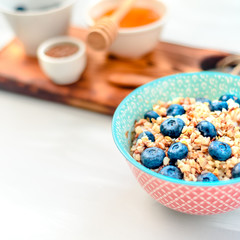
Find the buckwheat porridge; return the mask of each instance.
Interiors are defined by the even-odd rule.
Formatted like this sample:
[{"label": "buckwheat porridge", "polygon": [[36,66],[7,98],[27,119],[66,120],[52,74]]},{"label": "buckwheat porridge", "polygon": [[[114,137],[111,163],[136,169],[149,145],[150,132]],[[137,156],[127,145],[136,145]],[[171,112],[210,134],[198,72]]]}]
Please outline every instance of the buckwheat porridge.
[{"label": "buckwheat porridge", "polygon": [[196,181],[209,182],[223,180],[240,177],[240,99],[233,95],[228,94],[220,97],[219,100],[211,101],[205,98],[177,98],[168,102],[159,101],[150,111],[146,112],[143,118],[135,122],[135,127],[133,135],[133,141],[131,149],[131,154],[134,159],[146,167],[160,174],[171,177],[188,181]]}]

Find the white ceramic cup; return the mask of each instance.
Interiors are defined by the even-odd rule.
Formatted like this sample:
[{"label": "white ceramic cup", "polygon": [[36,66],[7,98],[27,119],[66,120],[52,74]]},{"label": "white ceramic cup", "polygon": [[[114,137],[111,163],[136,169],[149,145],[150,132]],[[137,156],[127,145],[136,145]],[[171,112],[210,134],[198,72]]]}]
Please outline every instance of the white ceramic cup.
[{"label": "white ceramic cup", "polygon": [[[0,0],[0,12],[2,12],[18,38],[22,43],[24,47],[25,51],[27,55],[35,56],[36,54],[37,48],[41,43],[47,39],[57,36],[64,35],[66,34],[69,26],[72,6],[75,0],[23,0]],[[26,11],[16,11],[15,8],[19,6],[24,6],[26,9]]]},{"label": "white ceramic cup", "polygon": [[[78,39],[70,37],[65,36],[61,37],[58,37],[50,39],[42,43],[39,47],[37,53],[38,58],[40,66],[43,71],[51,80],[57,84],[62,85],[71,84],[79,80],[81,75],[85,69],[87,60],[86,57],[86,50],[85,43]],[[72,55],[65,57],[57,58],[46,55],[46,51],[52,47],[62,43],[70,43],[74,44],[78,46],[78,51]]]},{"label": "white ceramic cup", "polygon": [[[152,51],[156,45],[159,40],[160,36],[166,17],[166,8],[164,4],[157,0],[138,0],[135,5],[135,6],[152,9],[158,13],[161,17],[160,19],[150,24],[138,27],[130,28],[121,28],[118,30],[118,34],[115,40],[108,51],[113,54],[121,57],[136,58],[140,57]],[[94,26],[94,19],[100,16],[109,10],[114,9],[118,5],[121,0],[103,0],[90,7],[86,13],[85,20],[88,27]]]}]

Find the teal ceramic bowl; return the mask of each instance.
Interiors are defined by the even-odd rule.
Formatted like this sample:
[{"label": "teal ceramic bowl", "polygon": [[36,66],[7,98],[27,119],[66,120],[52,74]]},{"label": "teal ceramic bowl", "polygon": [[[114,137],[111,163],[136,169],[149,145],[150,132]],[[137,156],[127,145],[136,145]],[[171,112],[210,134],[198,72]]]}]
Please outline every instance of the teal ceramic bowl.
[{"label": "teal ceramic bowl", "polygon": [[230,93],[240,96],[240,77],[228,74],[213,72],[199,72],[197,73],[190,73],[173,75],[161,78],[144,85],[138,88],[128,95],[119,105],[114,114],[112,124],[112,132],[115,143],[127,162],[137,180],[144,189],[155,199],[162,204],[172,209],[185,213],[203,215],[221,213],[233,210],[240,207],[240,178],[233,179],[226,181],[222,181],[209,183],[195,182],[189,182],[167,177],[154,172],[148,169],[134,160],[130,155],[131,137],[131,133],[134,127],[134,121],[143,118],[144,113],[150,109],[158,100],[167,101],[171,100],[177,97],[205,97],[211,100],[218,99],[222,94]]}]

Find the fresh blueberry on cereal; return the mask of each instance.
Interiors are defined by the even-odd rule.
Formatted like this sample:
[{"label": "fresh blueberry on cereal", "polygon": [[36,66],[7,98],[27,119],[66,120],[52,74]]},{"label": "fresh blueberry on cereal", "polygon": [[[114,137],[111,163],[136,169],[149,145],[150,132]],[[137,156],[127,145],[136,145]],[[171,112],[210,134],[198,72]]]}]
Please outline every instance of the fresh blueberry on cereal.
[{"label": "fresh blueberry on cereal", "polygon": [[223,161],[227,160],[230,157],[232,153],[231,147],[226,143],[219,141],[214,141],[212,142],[211,142],[208,148],[208,151],[212,158],[216,160]]},{"label": "fresh blueberry on cereal", "polygon": [[186,145],[181,143],[182,142],[177,142],[173,144],[169,147],[168,152],[168,156],[170,160],[170,164],[175,164],[176,161],[179,160],[186,158],[188,154],[188,149]]},{"label": "fresh blueberry on cereal", "polygon": [[207,121],[203,120],[204,121],[199,122],[197,126],[196,126],[199,131],[204,137],[208,137],[213,138],[217,136],[217,132],[215,126],[211,123]]},{"label": "fresh blueberry on cereal", "polygon": [[219,181],[219,180],[213,173],[207,172],[209,173],[203,173],[197,177],[197,181],[200,182],[208,182]]},{"label": "fresh blueberry on cereal", "polygon": [[212,102],[211,106],[210,107],[211,111],[222,111],[224,109],[228,110],[228,106],[227,102],[221,101],[223,102],[219,101],[217,102]]},{"label": "fresh blueberry on cereal", "polygon": [[185,124],[183,120],[179,118],[167,118],[160,126],[160,130],[161,132],[164,136],[168,136],[172,138],[177,138],[181,135],[183,127],[185,126]]},{"label": "fresh blueberry on cereal", "polygon": [[147,131],[145,131],[140,134],[139,135],[137,139],[141,139],[141,138],[146,136],[150,141],[154,142],[155,141],[155,137],[154,136],[151,132]]},{"label": "fresh blueberry on cereal", "polygon": [[232,178],[239,178],[240,176],[240,163],[239,163],[235,165],[232,170]]},{"label": "fresh blueberry on cereal", "polygon": [[150,122],[152,122],[152,119],[157,119],[159,117],[159,113],[158,115],[155,111],[149,111],[144,114],[144,118],[148,120]]},{"label": "fresh blueberry on cereal", "polygon": [[146,148],[141,154],[141,163],[146,167],[150,169],[155,169],[159,167],[163,164],[163,160],[165,156],[165,154],[163,150],[159,148],[153,147],[149,148]]},{"label": "fresh blueberry on cereal", "polygon": [[182,105],[176,104],[172,104],[172,106],[171,104],[167,110],[167,116],[174,116],[181,115],[185,113],[185,111]]},{"label": "fresh blueberry on cereal", "polygon": [[199,102],[203,103],[207,102],[209,105],[210,107],[212,103],[210,100],[206,98],[200,97],[201,98],[196,98],[196,102]]},{"label": "fresh blueberry on cereal", "polygon": [[219,99],[219,101],[222,101],[227,102],[229,99],[233,99],[236,103],[240,104],[240,99],[234,95],[232,94],[225,94],[227,95],[222,95]]},{"label": "fresh blueberry on cereal", "polygon": [[175,167],[177,166],[168,165],[170,166],[166,166],[161,169],[159,173],[165,176],[166,176],[178,179],[182,179],[183,177],[183,175],[179,168]]}]

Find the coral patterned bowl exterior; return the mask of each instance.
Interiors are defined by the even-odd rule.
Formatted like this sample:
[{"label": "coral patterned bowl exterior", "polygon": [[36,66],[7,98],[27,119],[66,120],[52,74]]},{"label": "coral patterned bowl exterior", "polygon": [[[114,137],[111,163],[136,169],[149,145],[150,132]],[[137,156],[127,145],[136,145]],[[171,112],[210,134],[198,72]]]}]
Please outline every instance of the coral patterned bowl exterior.
[{"label": "coral patterned bowl exterior", "polygon": [[210,99],[217,99],[222,95],[228,93],[239,95],[240,91],[240,77],[235,76],[228,74],[213,72],[200,72],[198,73],[190,73],[173,75],[158,79],[142,86],[135,90],[122,101],[115,112],[112,123],[113,138],[118,148],[127,160],[129,166],[137,180],[147,193],[160,203],[174,210],[190,214],[203,215],[208,215],[227,212],[240,207],[240,178],[233,179],[225,181],[213,182],[203,183],[205,182],[189,182],[167,177],[152,171],[148,169],[133,159],[129,153],[131,142],[131,132],[133,131],[134,121],[142,118],[144,113],[150,109],[158,100],[167,101],[177,97],[206,97]]}]

